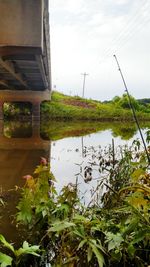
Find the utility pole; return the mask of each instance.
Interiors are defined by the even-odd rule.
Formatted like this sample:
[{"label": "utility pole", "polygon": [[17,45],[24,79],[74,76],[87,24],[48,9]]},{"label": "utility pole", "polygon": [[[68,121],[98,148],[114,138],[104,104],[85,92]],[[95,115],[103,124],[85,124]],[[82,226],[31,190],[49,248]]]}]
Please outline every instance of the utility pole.
[{"label": "utility pole", "polygon": [[84,98],[85,84],[85,80],[87,75],[90,75],[87,73],[83,73],[80,75],[83,75],[83,86],[82,97]]}]

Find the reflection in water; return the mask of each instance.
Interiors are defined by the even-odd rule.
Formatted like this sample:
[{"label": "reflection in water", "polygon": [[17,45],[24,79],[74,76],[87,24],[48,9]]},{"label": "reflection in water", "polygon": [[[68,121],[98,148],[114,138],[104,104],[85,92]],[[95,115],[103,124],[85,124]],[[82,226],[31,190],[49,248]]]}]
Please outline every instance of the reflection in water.
[{"label": "reflection in water", "polygon": [[[81,193],[84,197],[87,202],[88,202],[91,196],[91,192],[97,185],[97,180],[100,179],[100,174],[97,170],[97,167],[94,168],[91,174],[91,170],[87,169],[88,164],[87,164],[90,160],[88,153],[86,154],[84,150],[89,147],[93,147],[94,149],[98,150],[100,145],[103,148],[107,147],[112,143],[112,139],[114,135],[114,131],[118,128],[114,128],[111,130],[99,131],[95,133],[81,137],[73,137],[61,139],[62,140],[52,141],[51,154],[52,155],[51,162],[51,169],[58,182],[58,188],[60,191],[62,187],[71,182],[76,184],[76,178],[78,177],[79,188]],[[134,139],[139,138],[139,134],[135,130],[134,125],[132,129],[132,135],[130,131],[125,131],[128,134],[123,136],[129,136],[129,132],[132,137],[130,140],[122,140],[122,135],[121,138],[117,132],[114,142],[114,146],[115,148],[120,145],[126,145],[126,144],[130,145]],[[87,181],[86,177],[90,180],[89,184],[84,182]],[[85,173],[87,174],[85,178]],[[92,175],[92,180],[90,179]],[[125,130],[125,124],[124,127]]]},{"label": "reflection in water", "polygon": [[1,120],[0,143],[0,182],[1,194],[3,198],[7,201],[7,205],[5,209],[5,213],[3,215],[3,224],[0,224],[0,233],[4,234],[8,240],[13,241],[17,239],[15,226],[11,223],[13,218],[9,215],[16,212],[15,207],[17,199],[17,194],[11,189],[13,189],[19,186],[23,186],[24,182],[23,176],[28,174],[32,174],[35,168],[38,164],[41,156],[49,159],[50,155],[50,141],[45,141],[41,139],[40,134],[40,125],[37,123],[33,125],[29,122],[4,122],[4,124]]},{"label": "reflection in water", "polygon": [[[137,130],[136,125],[133,123],[123,123],[123,124],[119,122],[55,122],[53,121],[49,123],[48,124],[44,122],[41,123],[41,135],[43,139],[48,140],[56,140],[69,137],[78,136],[83,136],[85,135],[107,130],[111,130],[114,137],[120,136],[123,140],[127,140],[131,138],[136,134]],[[145,127],[144,124],[143,127]]]},{"label": "reflection in water", "polygon": [[15,121],[5,121],[4,124],[3,133],[5,137],[10,138],[27,138],[32,137],[32,121],[21,121],[23,122],[18,121],[14,122]]},{"label": "reflection in water", "polygon": [[128,140],[130,139],[136,134],[137,130],[136,125],[132,124],[134,125],[119,124],[117,128],[116,126],[115,129],[113,127],[113,137],[117,137],[119,136],[124,140]]},{"label": "reflection in water", "polygon": [[[91,155],[85,152],[86,148],[91,147],[98,150],[100,145],[103,149],[104,147],[112,143],[112,135],[110,130],[106,130],[106,131],[94,133],[90,135],[87,135],[81,138],[77,137],[76,138],[72,137],[55,141],[56,142],[52,141],[51,146],[51,169],[58,183],[57,186],[58,190],[60,191],[62,187],[66,185],[71,182],[72,183],[76,183],[76,178],[78,178],[79,189],[81,198],[83,195],[85,200],[88,203],[91,197],[91,191],[97,187],[97,182],[100,178],[100,174],[97,170],[96,166],[91,170],[87,167],[90,160]],[[126,141],[122,141],[118,136],[115,140],[115,146],[122,144],[126,144]],[[91,178],[92,175],[92,180]]]},{"label": "reflection in water", "polygon": [[[57,180],[57,190],[60,191],[63,186],[69,183],[76,183],[77,179],[79,185],[81,197],[83,196],[88,200],[90,199],[92,190],[97,187],[97,180],[100,174],[95,169],[90,170],[85,168],[88,160],[88,154],[85,159],[85,153],[83,153],[85,148],[91,146],[98,148],[100,144],[103,148],[104,147],[112,142],[112,136],[115,136],[115,146],[126,143],[126,140],[130,137],[135,138],[136,128],[134,124],[121,125],[120,123],[116,123],[112,124],[108,123],[92,122],[81,123],[65,122],[55,122],[41,123],[41,127],[38,123],[31,125],[30,122],[10,122],[1,122],[0,133],[0,175],[1,191],[8,201],[7,210],[14,209],[15,203],[15,197],[8,191],[17,186],[23,186],[24,182],[22,177],[27,174],[32,174],[36,166],[38,165],[40,157],[50,158],[50,152],[51,154],[51,170],[56,178]],[[12,219],[10,217],[8,222],[9,213],[5,212],[3,219],[3,224],[0,224],[0,232],[5,234],[8,239],[14,242],[16,233],[14,227],[11,223]],[[88,177],[91,181],[89,183],[84,179]],[[52,140],[52,152],[49,140]]]},{"label": "reflection in water", "polygon": [[50,155],[50,141],[45,141],[41,139],[40,134],[40,125],[37,123],[33,125],[29,122],[1,122],[1,129],[5,129],[4,132],[1,130],[0,139],[0,175],[1,187],[4,189],[12,189],[16,185],[20,186],[24,183],[21,177],[27,174],[32,174],[40,159],[40,157],[45,157],[49,159]]},{"label": "reflection in water", "polygon": [[[115,137],[119,137],[123,140],[128,140],[132,138],[137,132],[137,128],[135,122],[127,122],[129,123],[123,122],[99,122],[95,121],[91,122],[60,122],[52,121],[47,123],[43,121],[41,124],[41,137],[46,140],[58,140],[64,138],[79,136],[83,136],[94,133],[101,132],[108,130],[112,132],[112,136]],[[146,122],[144,123],[140,123],[141,129],[150,128],[150,122]]]}]

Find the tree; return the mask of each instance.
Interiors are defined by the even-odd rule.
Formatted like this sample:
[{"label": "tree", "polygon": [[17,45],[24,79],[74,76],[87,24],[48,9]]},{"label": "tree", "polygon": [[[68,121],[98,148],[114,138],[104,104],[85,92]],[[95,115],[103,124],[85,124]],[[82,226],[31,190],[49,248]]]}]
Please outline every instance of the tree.
[{"label": "tree", "polygon": [[[130,109],[129,99],[127,95],[128,94],[123,94],[123,95],[118,102],[118,105],[123,108],[128,109]],[[140,106],[138,102],[134,97],[130,95],[131,102],[135,110],[139,110]]]}]

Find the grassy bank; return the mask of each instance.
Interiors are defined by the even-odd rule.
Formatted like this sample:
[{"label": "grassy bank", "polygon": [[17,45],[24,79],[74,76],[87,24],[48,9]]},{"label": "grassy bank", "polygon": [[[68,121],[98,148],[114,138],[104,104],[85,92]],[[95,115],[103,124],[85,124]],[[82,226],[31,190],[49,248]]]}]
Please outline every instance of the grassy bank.
[{"label": "grassy bank", "polygon": [[[54,91],[52,93],[51,101],[46,101],[41,104],[41,118],[44,120],[74,121],[103,121],[101,122],[108,121],[133,121],[133,117],[131,109],[129,105],[127,97],[125,93],[122,97],[115,96],[111,101],[104,101],[104,102],[93,100],[85,99],[78,96],[70,96]],[[32,119],[32,108],[31,104],[27,103],[4,103],[4,115],[5,119],[17,119],[22,118],[30,120]],[[136,100],[131,96],[132,103],[136,112],[138,119],[142,121],[150,121],[150,102],[149,104],[150,99]]]},{"label": "grassy bank", "polygon": [[[41,115],[43,119],[56,120],[88,120],[103,121],[107,120],[114,121],[129,121],[133,120],[132,113],[127,103],[126,104],[127,100],[124,95],[122,98],[115,99],[106,103],[94,100],[83,99],[83,98],[76,96],[75,97],[62,94],[58,92],[53,92],[51,101],[42,103],[41,108]],[[140,104],[136,101],[135,106],[137,116],[141,120],[150,120],[150,111],[149,107],[144,105]]]}]

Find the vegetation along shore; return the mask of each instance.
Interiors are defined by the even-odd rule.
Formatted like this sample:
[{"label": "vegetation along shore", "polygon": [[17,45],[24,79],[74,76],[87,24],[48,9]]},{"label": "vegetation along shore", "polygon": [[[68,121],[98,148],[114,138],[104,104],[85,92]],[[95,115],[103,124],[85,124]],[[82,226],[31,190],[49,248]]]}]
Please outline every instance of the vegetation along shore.
[{"label": "vegetation along shore", "polygon": [[[70,120],[75,121],[79,120],[86,121],[88,120],[93,121],[133,121],[133,117],[132,112],[129,105],[127,95],[125,94],[121,97],[117,96],[113,98],[113,99],[109,101],[105,101],[101,102],[101,101],[85,99],[78,96],[69,96],[53,90],[51,97],[51,101],[46,101],[41,104],[41,118],[51,120]],[[32,113],[31,110],[31,106],[27,103],[22,104],[16,103],[12,104],[4,104],[4,114],[5,118],[18,118],[19,116],[30,117]],[[138,119],[142,121],[146,121],[150,120],[150,99],[143,99],[137,100],[131,97],[132,103],[136,112]]]},{"label": "vegetation along shore", "polygon": [[[125,94],[121,97],[115,97],[110,101],[104,101],[104,102],[93,100],[86,99],[76,96],[68,96],[58,92],[52,92],[52,97],[51,102],[46,102],[41,105],[41,112],[42,118],[46,118],[52,120],[78,120],[113,121],[129,121],[133,120],[133,116],[128,101],[127,95]],[[132,103],[136,112],[138,119],[142,120],[150,120],[150,105],[148,99],[136,100],[131,96]]]}]

